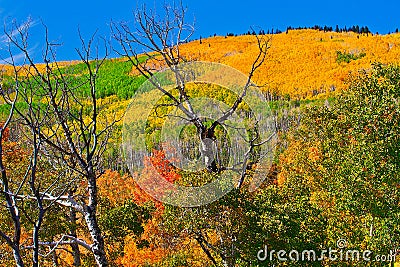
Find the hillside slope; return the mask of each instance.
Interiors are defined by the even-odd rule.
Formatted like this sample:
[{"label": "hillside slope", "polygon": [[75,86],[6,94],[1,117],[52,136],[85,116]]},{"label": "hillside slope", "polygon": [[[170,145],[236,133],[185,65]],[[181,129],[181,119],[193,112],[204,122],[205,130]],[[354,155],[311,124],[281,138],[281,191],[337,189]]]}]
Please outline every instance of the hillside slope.
[{"label": "hillside slope", "polygon": [[[400,63],[400,34],[382,35],[347,33],[325,32],[314,30],[291,30],[286,33],[271,35],[270,48],[265,64],[261,67],[254,79],[257,84],[264,86],[264,90],[280,95],[286,95],[292,98],[303,98],[322,93],[328,93],[333,90],[339,91],[346,87],[344,82],[350,72],[364,68],[368,70],[373,62],[390,63]],[[218,62],[234,67],[245,73],[249,71],[252,61],[257,54],[256,36],[246,35],[235,37],[213,37],[192,42],[184,45],[182,49],[186,57],[200,60]],[[342,53],[342,62],[338,62],[338,51]]]},{"label": "hillside slope", "polygon": [[[337,33],[314,30],[291,30],[279,34],[267,35],[270,40],[270,48],[265,62],[256,73],[253,80],[271,97],[276,96],[293,99],[299,99],[328,96],[337,93],[346,88],[345,82],[350,72],[357,71],[361,69],[369,69],[374,62],[400,64],[400,34],[381,35],[361,34],[350,32]],[[181,52],[186,59],[217,62],[231,66],[245,73],[249,71],[252,63],[258,52],[256,37],[252,35],[235,36],[226,37],[218,36],[194,41],[182,45]],[[129,73],[134,76],[135,71],[129,72],[130,64],[123,59],[115,59],[107,62],[100,71],[102,80],[98,85],[98,91],[101,98],[114,95],[121,99],[127,99],[131,97],[138,86],[143,82],[143,78],[135,79],[128,77]],[[68,68],[68,72],[76,75],[81,72],[83,66],[74,62],[59,62],[59,66]],[[7,76],[12,76],[13,70],[11,66],[1,65],[0,72]],[[45,65],[37,65],[44,70]]]}]

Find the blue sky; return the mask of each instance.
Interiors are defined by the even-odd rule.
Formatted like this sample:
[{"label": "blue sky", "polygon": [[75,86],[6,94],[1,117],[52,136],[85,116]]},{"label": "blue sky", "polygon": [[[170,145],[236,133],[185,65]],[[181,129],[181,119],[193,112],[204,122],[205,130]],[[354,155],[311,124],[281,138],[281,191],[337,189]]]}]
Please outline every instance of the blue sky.
[{"label": "blue sky", "polygon": [[[340,27],[355,25],[367,26],[374,32],[385,34],[400,27],[399,2],[394,0],[376,1],[345,1],[341,0],[333,1],[297,1],[285,0],[281,1],[257,0],[230,1],[224,0],[205,0],[201,1],[187,0],[182,3],[188,7],[188,22],[195,20],[196,36],[206,37],[214,34],[223,35],[229,32],[238,33],[247,32],[251,26],[261,28],[266,30],[271,28],[285,30],[287,26],[301,26],[326,25],[334,27],[337,23]],[[106,1],[102,0],[74,0],[64,1],[0,0],[0,16],[3,21],[9,21],[14,18],[23,23],[29,15],[36,24],[31,31],[30,42],[32,50],[39,58],[43,31],[41,21],[47,25],[50,33],[50,39],[62,43],[62,47],[58,49],[58,60],[71,60],[77,58],[75,48],[79,46],[77,38],[77,30],[79,26],[83,36],[89,37],[94,31],[98,30],[98,35],[109,36],[109,24],[112,19],[116,21],[124,20],[128,21],[133,19],[132,10],[144,3],[149,7],[159,6],[165,1],[123,0]],[[4,47],[0,54],[4,58]]]}]

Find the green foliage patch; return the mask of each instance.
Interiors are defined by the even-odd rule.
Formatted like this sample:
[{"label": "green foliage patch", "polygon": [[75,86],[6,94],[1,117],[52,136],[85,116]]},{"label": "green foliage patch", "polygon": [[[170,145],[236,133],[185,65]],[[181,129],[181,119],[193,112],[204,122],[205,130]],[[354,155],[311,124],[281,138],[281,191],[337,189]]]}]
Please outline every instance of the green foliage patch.
[{"label": "green foliage patch", "polygon": [[366,53],[364,52],[362,52],[358,54],[349,53],[340,51],[336,51],[337,55],[336,62],[340,64],[340,63],[344,62],[345,63],[350,63],[351,61],[360,59],[366,56]]}]

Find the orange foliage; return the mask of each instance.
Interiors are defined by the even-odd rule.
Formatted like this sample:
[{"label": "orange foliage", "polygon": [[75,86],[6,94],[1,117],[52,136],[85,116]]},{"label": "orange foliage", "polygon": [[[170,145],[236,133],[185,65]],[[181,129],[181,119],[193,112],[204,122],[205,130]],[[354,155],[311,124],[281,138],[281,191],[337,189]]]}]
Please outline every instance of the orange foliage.
[{"label": "orange foliage", "polygon": [[[98,180],[99,191],[101,196],[108,199],[112,205],[118,205],[122,204],[127,200],[131,200],[140,205],[146,202],[151,201],[155,204],[157,208],[162,208],[162,204],[153,198],[142,189],[131,175],[127,174],[121,175],[118,171],[106,170],[104,174]],[[164,151],[153,150],[153,155],[144,158],[145,167],[142,171],[140,176],[145,182],[156,183],[160,176],[170,183],[174,182],[180,178],[180,175],[175,172],[174,168],[167,159]],[[165,189],[163,187],[159,190]]]},{"label": "orange foliage", "polygon": [[152,243],[150,247],[138,248],[135,241],[132,237],[128,237],[125,242],[124,252],[124,256],[119,262],[122,266],[131,267],[139,267],[144,266],[147,264],[152,264],[160,262],[166,254],[166,249],[160,247],[156,247]]},{"label": "orange foliage", "polygon": [[[160,200],[165,192],[171,192],[171,190],[174,190],[173,183],[180,179],[180,175],[176,173],[175,169],[171,164],[174,159],[167,159],[166,152],[162,150],[153,150],[153,155],[144,158],[144,168],[141,173],[137,178],[141,186],[148,190],[150,194]],[[155,204],[161,206],[156,202],[159,202],[154,200]]]},{"label": "orange foliage", "polygon": [[[288,95],[292,98],[304,98],[311,97],[317,93],[321,96],[331,95],[334,87],[337,92],[346,88],[344,82],[349,72],[355,71],[362,68],[369,69],[372,62],[392,63],[400,63],[400,34],[380,35],[363,35],[350,32],[346,33],[326,32],[314,30],[290,30],[288,34],[284,33],[272,35],[270,42],[271,46],[264,64],[258,71],[253,79],[258,85],[263,86],[262,90],[281,95]],[[181,46],[182,53],[186,58],[206,61],[219,62],[233,67],[245,73],[249,72],[251,65],[257,54],[256,37],[249,35],[234,37],[214,37],[192,42]],[[365,57],[346,63],[340,63],[336,61],[338,51],[354,54],[366,53]]]},{"label": "orange foliage", "polygon": [[[130,235],[125,238],[124,254],[121,258],[117,259],[117,264],[130,267],[143,266],[147,264],[154,264],[163,260],[166,256],[172,252],[169,246],[162,245],[166,241],[163,239],[164,235],[160,230],[158,225],[162,218],[164,207],[161,203],[149,196],[144,190],[139,187],[134,178],[127,174],[123,175],[115,171],[107,170],[98,181],[100,195],[108,199],[112,205],[121,205],[127,200],[132,200],[139,205],[143,205],[145,202],[152,201],[157,209],[152,213],[152,217],[143,225],[144,231],[139,238]],[[141,173],[141,177],[150,176],[157,179],[145,179],[145,181],[152,182],[156,182],[160,176],[166,180],[172,183],[181,177],[175,172],[173,167],[167,159],[164,151],[153,150],[153,155],[145,158],[145,167]],[[149,244],[145,246],[138,246],[144,242]],[[157,172],[158,176],[153,172]]]},{"label": "orange foliage", "polygon": [[180,175],[176,173],[174,168],[166,157],[166,155],[165,151],[161,150],[153,150],[153,155],[145,158],[145,168],[143,172],[144,173],[146,173],[150,167],[150,163],[152,165],[159,175],[160,175],[166,180],[171,183],[172,183],[176,181],[180,178]]},{"label": "orange foliage", "polygon": [[138,185],[133,177],[128,174],[121,175],[118,171],[106,170],[104,174],[98,179],[98,185],[100,196],[107,199],[112,206],[124,205],[123,203],[128,200],[133,200],[136,204],[141,205],[146,202],[151,201],[154,203],[157,208],[161,208],[162,204],[154,199],[148,194]]},{"label": "orange foliage", "polygon": [[98,184],[99,192],[102,197],[107,198],[112,206],[123,204],[126,200],[131,199],[136,189],[136,184],[133,178],[127,174],[121,175],[118,171],[106,170],[104,174],[98,179]]},{"label": "orange foliage", "polygon": [[317,160],[321,159],[321,155],[322,156],[320,151],[319,151],[318,147],[314,146],[313,146],[308,149],[309,151],[308,159],[312,162],[314,162],[319,161]]},{"label": "orange foliage", "polygon": [[20,182],[25,173],[27,167],[29,163],[30,151],[25,148],[21,147],[19,143],[13,141],[9,141],[9,130],[10,129],[6,128],[3,133],[2,139],[3,160],[7,174],[9,177],[9,179],[16,182],[16,184]]},{"label": "orange foliage", "polygon": [[[291,169],[283,167],[286,166],[293,166],[291,167],[295,168],[298,166],[294,166],[296,159],[296,155],[298,155],[297,151],[302,151],[303,145],[301,142],[294,140],[290,139],[290,145],[279,157],[279,165],[282,166],[277,176],[277,182],[279,186],[283,186],[288,176],[290,171],[292,171]],[[298,173],[302,171],[297,169]]]},{"label": "orange foliage", "polygon": [[[9,132],[9,128],[5,128],[3,132],[2,139],[3,142],[7,142],[9,138],[10,133]],[[0,123],[0,129],[3,128],[4,123]]]}]

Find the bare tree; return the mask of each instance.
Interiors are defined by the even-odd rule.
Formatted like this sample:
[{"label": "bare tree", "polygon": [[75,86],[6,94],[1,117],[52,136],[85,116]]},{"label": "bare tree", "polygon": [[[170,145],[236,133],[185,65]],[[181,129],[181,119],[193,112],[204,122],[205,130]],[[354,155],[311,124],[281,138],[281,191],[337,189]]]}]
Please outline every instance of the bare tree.
[{"label": "bare tree", "polygon": [[[11,59],[15,50],[23,54],[26,63],[19,67],[15,61],[10,62],[14,69],[14,89],[12,93],[19,97],[18,101],[24,103],[24,108],[16,107],[16,99],[12,100],[5,94],[5,98],[12,108],[10,118],[15,114],[19,121],[30,131],[28,135],[34,153],[31,161],[30,174],[34,177],[35,169],[35,163],[38,157],[44,158],[57,174],[48,188],[43,188],[32,180],[31,195],[22,195],[15,192],[10,196],[6,183],[3,182],[3,189],[16,230],[14,241],[6,239],[13,248],[15,252],[16,261],[22,263],[18,256],[20,247],[19,240],[19,218],[14,198],[35,200],[40,215],[35,223],[33,245],[24,247],[34,249],[34,263],[38,262],[40,246],[48,247],[50,251],[44,256],[50,256],[57,249],[64,245],[71,245],[73,250],[75,266],[80,266],[79,249],[77,245],[84,247],[92,252],[98,266],[108,266],[105,250],[103,235],[98,223],[97,213],[98,199],[97,178],[102,175],[102,156],[106,149],[109,138],[116,120],[113,116],[103,114],[98,102],[97,87],[96,83],[100,69],[108,54],[107,44],[104,42],[105,56],[99,58],[99,47],[95,43],[95,34],[86,42],[79,33],[82,47],[76,50],[84,69],[84,73],[73,74],[62,68],[56,60],[55,44],[49,40],[46,26],[46,38],[41,61],[45,63],[41,67],[33,58],[28,47],[28,24],[25,28],[15,24],[12,30],[5,32],[10,46]],[[45,211],[54,204],[70,209],[70,219],[75,225],[77,212],[82,215],[86,224],[92,243],[87,243],[78,237],[74,228],[53,242],[44,242],[38,239],[38,234]],[[83,184],[85,185],[84,190],[75,189]]]},{"label": "bare tree", "polygon": [[[155,12],[144,8],[135,13],[135,23],[133,27],[124,22],[113,23],[112,28],[113,35],[122,48],[117,51],[119,55],[128,59],[139,74],[149,79],[151,84],[171,100],[173,106],[185,115],[185,120],[193,124],[197,130],[197,134],[201,144],[200,149],[205,165],[210,172],[217,173],[229,168],[216,158],[212,156],[216,139],[216,128],[228,121],[238,109],[253,84],[252,79],[255,73],[264,62],[269,48],[269,39],[264,36],[255,35],[258,53],[251,66],[245,83],[233,104],[217,119],[208,127],[205,121],[198,114],[192,104],[190,95],[186,87],[186,73],[179,65],[189,60],[181,54],[181,45],[189,40],[195,31],[193,26],[185,22],[186,10],[181,4],[176,6],[166,6],[161,18]],[[268,140],[261,140],[255,131],[253,136],[247,139],[248,149],[244,156],[244,160],[235,167],[242,175],[236,187],[241,188],[248,169],[254,163],[249,160],[256,154],[255,148],[264,144]],[[173,72],[175,79],[175,85],[179,93],[178,96],[174,95],[165,87],[154,78],[160,67],[169,69]]]},{"label": "bare tree", "polygon": [[[20,210],[17,204],[17,200],[13,191],[10,185],[11,181],[6,168],[4,161],[4,144],[6,132],[9,126],[15,110],[16,100],[19,94],[15,94],[15,97],[11,100],[10,98],[9,103],[11,104],[10,109],[9,115],[7,119],[0,129],[0,159],[1,185],[2,203],[4,201],[10,217],[12,221],[13,229],[13,233],[9,235],[6,231],[0,230],[0,237],[9,245],[12,250],[14,259],[17,266],[21,267],[25,265],[24,264],[21,253],[21,223]],[[3,93],[3,88],[1,90]],[[14,190],[17,191],[18,189]]]},{"label": "bare tree", "polygon": [[[263,137],[257,132],[258,120],[254,118],[254,128],[249,136],[242,136],[247,148],[241,156],[241,161],[232,166],[225,165],[222,159],[212,156],[215,150],[217,138],[216,131],[219,126],[232,127],[226,124],[240,108],[241,104],[245,104],[245,98],[254,85],[252,81],[255,73],[265,61],[269,47],[269,37],[262,35],[255,35],[257,53],[249,69],[247,76],[234,101],[229,107],[224,110],[222,115],[210,123],[200,116],[193,103],[192,96],[186,85],[187,76],[193,73],[187,73],[181,66],[192,59],[185,58],[181,50],[181,45],[187,42],[193,34],[194,30],[193,26],[185,22],[186,10],[181,4],[177,6],[166,6],[161,18],[153,11],[148,11],[145,7],[135,13],[135,25],[131,26],[123,22],[113,24],[112,29],[113,35],[120,46],[119,55],[128,59],[139,74],[147,78],[150,83],[169,100],[168,104],[161,104],[154,108],[155,112],[164,105],[172,106],[182,114],[183,120],[195,126],[200,146],[200,152],[207,170],[213,175],[229,169],[239,172],[239,179],[237,183],[237,189],[241,188],[253,165],[257,163],[259,147],[268,143],[274,135]],[[223,266],[234,266],[235,262],[234,249],[229,247],[225,252],[220,250],[208,242],[208,238],[201,228],[195,227],[191,235],[196,240],[208,258],[215,266],[219,266],[217,258],[221,258]],[[157,77],[157,73],[161,68],[165,68],[172,72],[175,79],[173,85],[178,94],[170,92],[171,87],[163,86]],[[221,239],[226,238],[228,239],[221,243],[234,244],[236,237],[224,234],[221,230]],[[161,112],[156,116],[166,116]],[[135,161],[137,156],[133,155]],[[220,140],[224,145],[224,140]]]},{"label": "bare tree", "polygon": [[[55,201],[45,201],[41,192],[52,192],[56,197],[60,191],[57,184],[62,176],[62,172],[50,182],[41,176],[51,174],[42,172],[45,164],[43,158],[40,154],[43,142],[39,137],[40,131],[33,130],[34,128],[41,129],[47,119],[46,115],[49,110],[43,110],[38,113],[44,113],[44,117],[39,117],[30,110],[25,113],[26,119],[32,123],[23,129],[27,130],[30,137],[30,142],[28,152],[30,151],[30,157],[27,161],[27,166],[18,166],[21,168],[26,168],[21,175],[10,175],[14,172],[12,164],[4,165],[4,155],[3,151],[4,145],[4,133],[9,130],[9,126],[13,121],[16,114],[21,112],[16,106],[21,101],[32,104],[33,99],[27,98],[27,90],[33,90],[34,88],[19,90],[20,82],[19,77],[26,74],[24,66],[17,66],[14,55],[11,52],[11,47],[9,42],[9,49],[10,55],[9,60],[13,68],[15,83],[13,89],[9,88],[1,88],[1,94],[6,105],[10,107],[8,118],[1,128],[0,161],[0,167],[2,175],[1,182],[3,186],[2,191],[10,217],[14,223],[14,234],[11,239],[5,232],[0,231],[7,244],[11,246],[17,266],[23,266],[24,264],[21,255],[21,246],[20,242],[22,228],[21,215],[28,221],[32,228],[32,266],[39,266],[39,252],[40,248],[39,239],[39,232],[42,226],[45,214],[55,203]],[[12,34],[6,33],[9,38],[27,30],[29,23],[18,27]],[[35,211],[26,211],[24,207],[24,202],[34,202]]]}]

